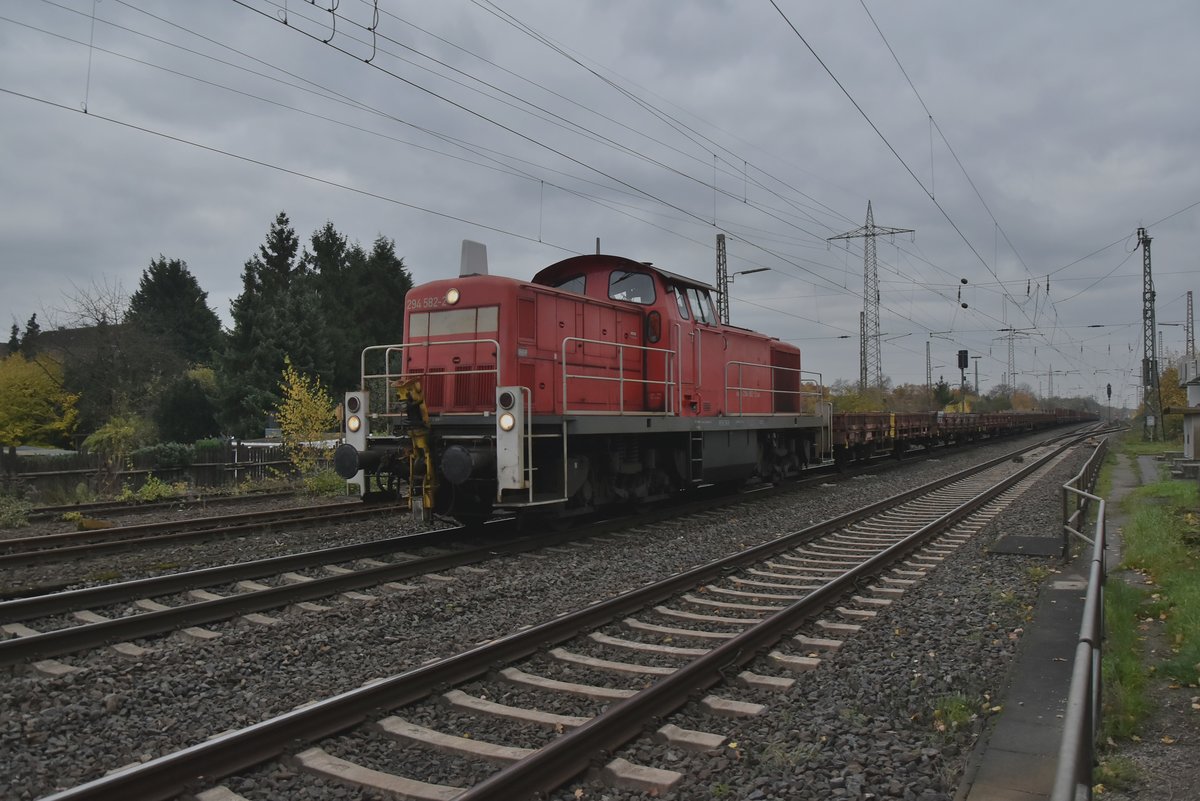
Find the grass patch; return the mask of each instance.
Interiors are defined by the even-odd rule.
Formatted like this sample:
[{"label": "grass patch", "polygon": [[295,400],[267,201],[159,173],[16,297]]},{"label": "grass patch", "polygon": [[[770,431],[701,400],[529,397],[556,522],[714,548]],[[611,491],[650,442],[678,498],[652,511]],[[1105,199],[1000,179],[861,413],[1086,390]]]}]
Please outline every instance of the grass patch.
[{"label": "grass patch", "polygon": [[[1196,512],[1200,499],[1195,483],[1168,481],[1138,487],[1121,502],[1130,517],[1123,531],[1124,567],[1140,570],[1155,589],[1149,594],[1119,582],[1110,582],[1106,594],[1107,640],[1104,663],[1105,699],[1104,730],[1111,737],[1129,737],[1149,712],[1150,702],[1145,696],[1148,677],[1159,671],[1179,682],[1192,685],[1200,683],[1200,560],[1196,546],[1200,536],[1200,520]],[[1163,620],[1171,653],[1158,664],[1144,664],[1139,625],[1149,620]]]},{"label": "grass patch", "polygon": [[1141,590],[1119,581],[1108,582],[1105,594],[1106,637],[1102,668],[1103,689],[1102,740],[1128,738],[1136,732],[1140,724],[1151,711],[1151,705],[1146,693],[1147,673],[1142,663],[1143,651],[1138,627],[1142,612],[1141,606],[1145,595]]},{"label": "grass patch", "polygon": [[1116,438],[1115,444],[1122,453],[1132,456],[1143,455],[1157,455],[1167,451],[1183,451],[1183,443],[1182,436],[1176,438],[1165,440],[1146,441],[1142,439],[1142,429],[1137,427],[1126,430],[1121,436]]},{"label": "grass patch", "polygon": [[938,732],[951,733],[959,730],[968,725],[975,717],[974,705],[966,696],[959,694],[954,694],[937,699],[935,703],[933,714],[933,726]]},{"label": "grass patch", "polygon": [[816,759],[820,752],[820,747],[812,743],[802,743],[790,746],[781,742],[772,742],[765,747],[762,754],[762,763],[775,768],[794,769]]},{"label": "grass patch", "polygon": [[1097,766],[1093,775],[1094,784],[1101,785],[1106,789],[1130,789],[1138,779],[1138,771],[1132,760],[1127,757],[1116,756],[1108,759],[1101,760]]},{"label": "grass patch", "polygon": [[1039,584],[1051,575],[1050,569],[1040,565],[1034,565],[1027,568],[1025,572],[1028,578],[1032,583]]}]

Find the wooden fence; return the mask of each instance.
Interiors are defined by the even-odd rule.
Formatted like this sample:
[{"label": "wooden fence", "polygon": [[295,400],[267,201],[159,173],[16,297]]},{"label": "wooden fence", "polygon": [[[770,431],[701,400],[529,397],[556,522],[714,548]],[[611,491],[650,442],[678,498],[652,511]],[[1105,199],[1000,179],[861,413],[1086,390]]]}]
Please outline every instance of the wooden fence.
[{"label": "wooden fence", "polygon": [[161,466],[154,454],[138,454],[129,458],[122,469],[110,471],[98,455],[77,453],[53,456],[18,456],[16,473],[8,471],[4,477],[6,482],[16,481],[25,485],[36,498],[74,496],[81,483],[89,494],[118,491],[126,487],[136,492],[151,475],[166,483],[185,482],[196,488],[212,489],[231,488],[241,483],[259,481],[293,473],[282,446],[239,443],[230,443],[193,448],[191,462],[188,466]]}]

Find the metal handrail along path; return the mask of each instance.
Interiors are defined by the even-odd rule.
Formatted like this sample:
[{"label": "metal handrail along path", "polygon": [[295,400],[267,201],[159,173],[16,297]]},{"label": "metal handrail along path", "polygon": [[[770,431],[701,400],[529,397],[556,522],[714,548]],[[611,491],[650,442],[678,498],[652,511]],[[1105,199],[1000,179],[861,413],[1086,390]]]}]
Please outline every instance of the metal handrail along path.
[{"label": "metal handrail along path", "polygon": [[[1086,597],[1077,645],[1056,775],[1051,801],[1072,801],[1091,799],[1095,746],[1101,715],[1102,673],[1102,649],[1105,629],[1104,612],[1106,529],[1106,500],[1081,488],[1081,486],[1093,487],[1107,448],[1107,440],[1102,440],[1079,474],[1063,485],[1063,508],[1064,554],[1069,547],[1068,538],[1073,535],[1093,546]],[[1078,530],[1092,500],[1097,503],[1094,533],[1090,539]],[[1076,510],[1068,512],[1071,498],[1077,502]]]}]

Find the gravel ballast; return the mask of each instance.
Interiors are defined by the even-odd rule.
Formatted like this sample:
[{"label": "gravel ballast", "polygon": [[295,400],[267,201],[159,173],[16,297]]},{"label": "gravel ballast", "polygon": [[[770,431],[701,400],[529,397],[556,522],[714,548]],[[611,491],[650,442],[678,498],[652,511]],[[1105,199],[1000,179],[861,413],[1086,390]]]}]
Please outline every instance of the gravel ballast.
[{"label": "gravel ballast", "polygon": [[[8,712],[0,724],[0,797],[28,800],[99,776],[109,770],[192,745],[213,734],[277,715],[305,702],[332,695],[577,607],[862,505],[1017,447],[1013,440],[970,451],[949,451],[899,472],[843,482],[777,498],[750,500],[725,514],[645,527],[615,542],[488,563],[486,573],[456,573],[454,582],[421,581],[413,591],[377,595],[373,603],[329,600],[326,613],[271,612],[281,620],[270,628],[233,623],[210,626],[222,636],[205,644],[172,639],[148,642],[155,650],[138,661],[100,652],[62,660],[84,670],[54,679],[21,671],[0,680],[0,699]],[[997,695],[1020,633],[1011,639],[1036,588],[1028,568],[1049,563],[1014,557],[980,556],[983,541],[1000,530],[1040,534],[1057,531],[1058,487],[1085,458],[1081,450],[943,565],[812,674],[803,675],[787,696],[804,712],[774,712],[750,721],[717,720],[738,745],[719,754],[694,755],[640,742],[626,755],[631,761],[686,771],[687,785],[672,791],[677,798],[733,797],[798,798],[827,785],[829,797],[949,798],[976,721],[957,731],[935,731],[930,698],[961,693],[977,713]],[[359,798],[367,795],[273,764],[223,782],[250,798]],[[358,740],[402,750],[379,735],[353,733],[342,738],[348,756]],[[641,797],[583,783],[588,798]],[[780,694],[758,699],[776,709],[794,709]],[[489,740],[486,721],[470,716],[477,738]],[[687,709],[674,722],[687,728],[705,728],[687,724]],[[402,708],[392,713],[421,722]],[[897,780],[902,794],[886,795]]]}]

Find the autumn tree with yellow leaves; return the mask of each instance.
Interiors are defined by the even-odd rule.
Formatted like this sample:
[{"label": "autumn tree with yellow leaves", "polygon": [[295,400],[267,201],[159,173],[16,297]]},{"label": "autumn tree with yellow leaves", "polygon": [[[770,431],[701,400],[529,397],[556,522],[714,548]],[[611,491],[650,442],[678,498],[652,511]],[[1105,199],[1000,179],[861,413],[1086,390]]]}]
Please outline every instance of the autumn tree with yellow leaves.
[{"label": "autumn tree with yellow leaves", "polygon": [[19,445],[62,445],[74,430],[77,415],[75,407],[78,397],[62,388],[62,367],[44,355],[28,359],[18,352],[0,360],[0,447],[13,448]]},{"label": "autumn tree with yellow leaves", "polygon": [[277,421],[282,434],[284,448],[293,467],[303,476],[314,472],[318,459],[329,449],[319,444],[337,425],[334,402],[319,378],[301,373],[292,365],[290,358],[285,357],[282,379],[279,385],[283,397],[276,408]]}]

